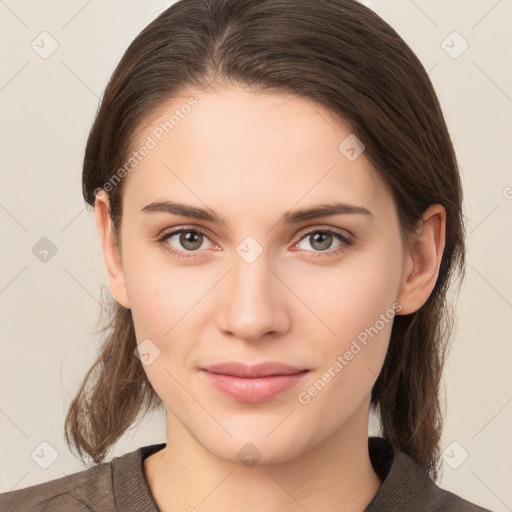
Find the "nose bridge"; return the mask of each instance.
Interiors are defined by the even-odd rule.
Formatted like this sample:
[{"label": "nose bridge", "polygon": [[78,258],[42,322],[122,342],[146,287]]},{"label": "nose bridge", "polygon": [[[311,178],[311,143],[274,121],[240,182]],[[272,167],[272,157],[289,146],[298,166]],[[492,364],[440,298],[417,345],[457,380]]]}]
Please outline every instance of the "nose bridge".
[{"label": "nose bridge", "polygon": [[236,258],[233,271],[233,279],[235,280],[234,289],[240,304],[247,300],[258,302],[265,294],[269,299],[270,293],[264,294],[265,291],[269,292],[271,286],[270,282],[272,275],[268,268],[269,262],[266,253],[262,253],[253,261],[248,261],[240,256]]},{"label": "nose bridge", "polygon": [[270,251],[266,251],[253,239],[243,241],[237,248],[237,252],[234,256],[234,267],[231,273],[229,295],[225,303],[227,308],[224,328],[232,332],[240,338],[255,339],[270,331],[275,331],[283,327],[278,325],[279,321],[283,314],[279,305],[281,301],[276,283],[277,279],[269,268],[271,264],[268,256]]}]

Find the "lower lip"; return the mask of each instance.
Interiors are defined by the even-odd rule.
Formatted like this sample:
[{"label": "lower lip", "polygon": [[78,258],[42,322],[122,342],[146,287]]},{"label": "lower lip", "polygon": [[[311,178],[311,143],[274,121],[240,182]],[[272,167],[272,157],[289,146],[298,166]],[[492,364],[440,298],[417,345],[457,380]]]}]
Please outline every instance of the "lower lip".
[{"label": "lower lip", "polygon": [[267,401],[295,386],[301,381],[308,372],[306,371],[291,375],[277,375],[253,378],[244,378],[221,374],[217,374],[202,370],[214,388],[236,400],[245,402],[258,403]]}]

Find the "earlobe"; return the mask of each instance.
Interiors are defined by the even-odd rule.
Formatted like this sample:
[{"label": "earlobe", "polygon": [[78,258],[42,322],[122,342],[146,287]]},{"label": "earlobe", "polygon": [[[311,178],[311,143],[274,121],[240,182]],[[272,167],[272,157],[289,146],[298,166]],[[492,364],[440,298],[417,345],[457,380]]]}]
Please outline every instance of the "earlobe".
[{"label": "earlobe", "polygon": [[406,255],[401,287],[397,300],[402,306],[400,314],[405,315],[417,311],[428,299],[436,283],[445,245],[446,211],[442,205],[436,204],[425,210],[418,228],[410,237],[410,247],[405,249]]},{"label": "earlobe", "polygon": [[117,302],[127,309],[131,308],[130,307],[126,287],[125,276],[122,266],[121,252],[116,239],[111,219],[109,213],[109,199],[107,193],[102,190],[97,193],[94,207],[96,218],[96,223],[100,237],[108,276],[108,282],[111,293]]}]

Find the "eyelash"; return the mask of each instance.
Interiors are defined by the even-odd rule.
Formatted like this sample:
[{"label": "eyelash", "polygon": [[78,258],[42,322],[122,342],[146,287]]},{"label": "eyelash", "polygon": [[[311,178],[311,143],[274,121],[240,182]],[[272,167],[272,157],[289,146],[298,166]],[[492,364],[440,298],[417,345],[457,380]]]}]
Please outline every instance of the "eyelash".
[{"label": "eyelash", "polygon": [[[157,241],[165,252],[170,253],[178,258],[196,258],[198,251],[181,251],[177,250],[170,245],[165,243],[167,239],[174,235],[186,232],[191,232],[198,233],[209,239],[209,236],[202,230],[198,228],[180,228],[163,234]],[[347,247],[353,245],[353,241],[342,234],[342,233],[335,230],[326,228],[327,229],[317,229],[306,232],[301,237],[298,243],[309,236],[319,233],[326,234],[324,233],[330,234],[338,238],[341,243],[336,249],[325,251],[307,251],[313,253],[313,255],[309,257],[330,256],[339,254]]]}]

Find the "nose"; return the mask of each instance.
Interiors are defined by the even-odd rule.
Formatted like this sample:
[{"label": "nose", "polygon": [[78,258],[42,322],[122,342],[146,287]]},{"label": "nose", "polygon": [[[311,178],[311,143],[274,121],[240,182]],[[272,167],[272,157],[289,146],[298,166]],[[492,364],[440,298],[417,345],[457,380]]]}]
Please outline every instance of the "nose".
[{"label": "nose", "polygon": [[278,276],[276,271],[270,268],[266,253],[264,251],[255,261],[249,262],[235,254],[233,268],[225,280],[225,284],[220,292],[223,296],[220,302],[221,306],[217,316],[219,325],[223,332],[242,340],[249,341],[257,341],[266,335],[275,337],[284,334],[290,327],[290,312],[288,308],[288,300],[290,293]]}]

